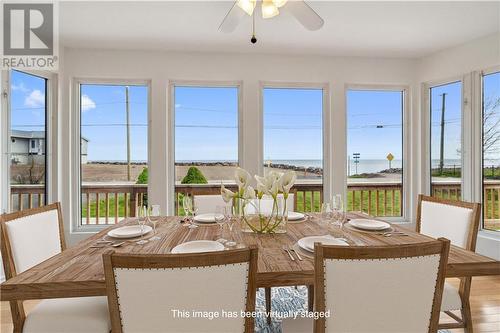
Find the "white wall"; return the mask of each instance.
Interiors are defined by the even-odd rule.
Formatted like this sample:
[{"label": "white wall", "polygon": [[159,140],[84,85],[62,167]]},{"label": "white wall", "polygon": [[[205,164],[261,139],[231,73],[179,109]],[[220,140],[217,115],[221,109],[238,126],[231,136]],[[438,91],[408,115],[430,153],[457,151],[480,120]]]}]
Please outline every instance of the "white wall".
[{"label": "white wall", "polygon": [[[345,186],[346,135],[345,128],[345,84],[367,84],[404,85],[414,89],[415,70],[417,62],[412,60],[361,58],[344,58],[300,56],[254,55],[203,53],[177,53],[138,51],[110,51],[79,49],[64,49],[63,72],[61,76],[62,98],[60,125],[62,129],[61,162],[60,180],[62,184],[60,199],[63,203],[65,219],[69,231],[69,221],[78,215],[69,210],[72,195],[69,172],[71,168],[71,148],[67,141],[71,136],[71,118],[75,116],[71,107],[70,93],[73,78],[140,79],[151,80],[151,100],[152,112],[150,122],[150,130],[153,139],[150,148],[152,159],[150,166],[150,195],[153,201],[162,203],[165,208],[168,188],[172,185],[168,176],[172,163],[168,155],[168,148],[173,136],[169,131],[168,96],[168,80],[243,81],[243,121],[247,129],[260,130],[259,89],[260,81],[305,82],[310,83],[329,83],[330,95],[329,125],[333,130],[329,141],[331,148],[330,166],[334,171],[327,188],[335,193],[343,193]],[[252,173],[257,173],[260,165],[258,155],[260,142],[254,140],[255,132],[245,131],[243,135],[244,154],[241,158],[242,166]],[[68,235],[68,239],[71,244],[87,235]],[[416,196],[416,189],[411,187],[412,198]],[[411,179],[409,184],[418,184],[416,180]],[[168,202],[170,208],[173,203]]]},{"label": "white wall", "polygon": [[423,58],[418,62],[417,73],[419,82],[425,82],[444,79],[467,73],[472,71],[485,69],[500,64],[500,32],[453,48],[444,50],[429,56]]}]

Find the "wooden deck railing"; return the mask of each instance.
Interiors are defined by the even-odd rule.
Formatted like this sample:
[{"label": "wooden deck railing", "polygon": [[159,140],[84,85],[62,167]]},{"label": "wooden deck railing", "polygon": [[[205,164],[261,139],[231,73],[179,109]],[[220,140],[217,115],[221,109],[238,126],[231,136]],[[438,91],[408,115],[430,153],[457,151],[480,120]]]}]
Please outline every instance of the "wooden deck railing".
[{"label": "wooden deck railing", "polygon": [[[137,207],[141,206],[147,201],[147,185],[126,185],[99,184],[82,186],[82,224],[115,224],[121,217],[136,216]],[[362,211],[375,216],[402,216],[402,189],[400,184],[395,183],[349,183],[347,198],[345,204],[348,211]],[[11,185],[11,211],[15,211],[45,205],[44,185]],[[295,210],[305,212],[319,212],[323,198],[323,189],[322,184],[299,184],[295,185],[293,189]],[[489,181],[485,183],[483,209],[485,221],[489,228],[500,229],[500,181]],[[220,194],[220,184],[198,184],[196,185],[177,185],[175,191],[175,210],[178,214],[182,214],[182,196],[186,194],[195,195]],[[433,184],[432,191],[435,196],[452,199],[459,199],[461,195],[460,182],[440,182]],[[228,185],[228,189],[235,190],[235,185]]]}]

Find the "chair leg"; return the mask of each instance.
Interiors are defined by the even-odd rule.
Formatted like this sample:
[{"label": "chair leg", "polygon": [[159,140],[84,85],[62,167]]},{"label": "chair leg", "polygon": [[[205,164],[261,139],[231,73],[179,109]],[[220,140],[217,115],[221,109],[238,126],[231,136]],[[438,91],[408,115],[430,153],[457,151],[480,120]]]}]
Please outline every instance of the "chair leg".
[{"label": "chair leg", "polygon": [[271,324],[271,304],[272,300],[271,291],[271,287],[265,287],[265,302],[267,319],[267,323],[270,324]]},{"label": "chair leg", "polygon": [[464,332],[467,333],[473,333],[473,328],[471,312],[470,307],[469,299],[468,299],[463,302],[463,303],[461,311],[463,324],[464,324]]},{"label": "chair leg", "polygon": [[309,285],[308,288],[308,309],[309,311],[313,311],[314,309],[314,287],[313,285]]}]

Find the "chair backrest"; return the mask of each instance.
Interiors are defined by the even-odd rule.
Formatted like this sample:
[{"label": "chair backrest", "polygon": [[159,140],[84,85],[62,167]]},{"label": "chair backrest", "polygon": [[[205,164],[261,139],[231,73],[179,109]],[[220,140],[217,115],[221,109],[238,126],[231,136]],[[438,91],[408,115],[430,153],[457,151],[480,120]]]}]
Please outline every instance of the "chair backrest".
[{"label": "chair backrest", "polygon": [[[257,248],[217,252],[188,254],[138,255],[115,254],[110,252],[103,254],[104,266],[112,328],[113,333],[132,332],[254,332],[253,317],[242,318],[241,311],[254,311],[255,305],[257,258]],[[217,313],[220,317],[210,320],[205,317]]]},{"label": "chair backrest", "polygon": [[419,195],[417,217],[417,232],[436,238],[444,237],[450,240],[452,244],[466,249],[471,251],[475,251],[477,235],[479,226],[481,205],[478,203],[470,203],[458,201],[447,200],[423,195]]},{"label": "chair backrest", "polygon": [[200,214],[211,213],[215,213],[216,207],[219,206],[226,206],[230,204],[225,203],[221,195],[195,195],[194,198],[194,206],[198,209],[197,213]]},{"label": "chair backrest", "polygon": [[61,252],[66,247],[65,242],[61,211],[59,202],[41,207],[7,214],[0,215],[0,222],[2,246],[2,257],[7,278],[10,278]]},{"label": "chair backrest", "polygon": [[353,246],[346,247],[338,246],[323,246],[315,244],[315,292],[317,311],[330,310],[329,318],[321,318],[315,321],[315,332],[348,332],[352,333],[377,332],[436,332],[438,323],[446,267],[449,250],[449,241],[444,239],[419,244],[375,247]]},{"label": "chair backrest", "polygon": [[[0,247],[5,275],[7,280],[47,259],[63,251],[66,247],[61,210],[59,202],[41,207],[24,210],[8,214],[0,215]],[[14,326],[14,332],[21,332],[26,318],[22,301],[10,301],[11,314]]]}]

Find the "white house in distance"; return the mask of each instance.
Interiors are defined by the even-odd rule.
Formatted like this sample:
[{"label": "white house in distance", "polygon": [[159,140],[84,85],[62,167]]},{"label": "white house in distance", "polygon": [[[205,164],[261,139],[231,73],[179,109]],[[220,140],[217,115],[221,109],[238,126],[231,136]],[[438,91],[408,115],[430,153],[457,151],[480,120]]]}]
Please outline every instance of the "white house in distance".
[{"label": "white house in distance", "polygon": [[[15,164],[28,164],[30,155],[33,158],[35,163],[44,164],[45,162],[45,131],[34,131],[12,130],[11,133],[11,161]],[[81,160],[85,165],[87,162],[87,151],[88,139],[81,137]]]}]

